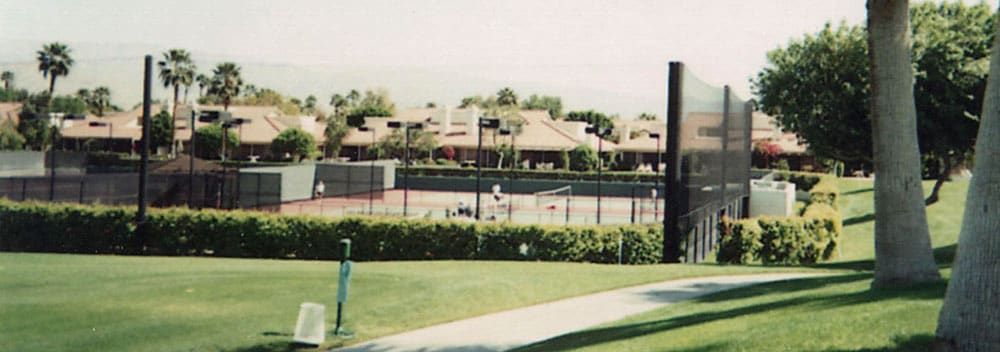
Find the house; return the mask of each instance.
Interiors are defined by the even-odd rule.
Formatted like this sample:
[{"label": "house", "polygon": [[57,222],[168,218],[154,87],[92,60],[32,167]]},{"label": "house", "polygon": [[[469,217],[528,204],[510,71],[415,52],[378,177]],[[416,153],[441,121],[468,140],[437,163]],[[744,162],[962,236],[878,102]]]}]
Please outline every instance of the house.
[{"label": "house", "polygon": [[[318,146],[322,146],[325,140],[324,135],[325,123],[316,121],[314,116],[284,116],[276,106],[230,106],[228,111],[235,117],[246,118],[249,122],[227,131],[238,136],[241,141],[239,148],[229,157],[240,160],[254,160],[270,156],[270,143],[281,132],[289,128],[298,127],[312,134],[316,140]],[[110,113],[102,117],[87,115],[84,120],[71,121],[67,120],[62,127],[63,145],[66,149],[85,150],[108,150],[116,152],[135,152],[137,143],[141,140],[142,129],[140,124],[142,112],[141,106],[129,111]],[[176,151],[183,151],[190,148],[191,131],[189,118],[176,118],[174,122],[176,146]],[[223,110],[222,106],[200,106],[199,110]],[[163,108],[155,103],[151,108],[152,114],[156,114]],[[195,128],[201,128],[212,123],[195,121]],[[159,153],[169,153],[168,148],[163,148]]]},{"label": "house", "polygon": [[[495,130],[486,129],[480,136],[476,121],[484,112],[475,107],[467,108],[415,108],[402,110],[390,117],[365,117],[365,125],[370,130],[364,133],[355,128],[350,129],[342,141],[343,146],[340,156],[354,160],[366,159],[367,150],[375,143],[394,131],[387,126],[389,121],[420,122],[424,124],[423,130],[432,133],[440,150],[447,147],[454,150],[454,160],[461,163],[475,161],[477,148],[481,142],[484,153],[481,159],[484,165],[496,167],[502,161],[496,151],[502,146],[512,144],[521,153],[521,158],[530,168],[562,168],[561,152],[571,150],[581,144],[586,144],[597,150],[599,141],[595,136],[585,133],[586,123],[573,121],[553,121],[546,110],[522,110],[509,119],[520,122],[520,127],[514,136],[500,134]],[[618,145],[605,139],[600,146],[604,152],[613,152]],[[433,158],[444,158],[442,154],[436,154]]]},{"label": "house", "polygon": [[[779,160],[783,159],[788,162],[790,169],[795,170],[812,171],[821,168],[815,157],[808,150],[808,144],[798,138],[797,134],[782,131],[774,117],[760,112],[753,112],[752,119],[751,141],[756,145],[760,143],[769,143],[777,146],[780,151],[776,159]],[[760,154],[753,153],[753,167],[768,168],[772,165],[767,165],[769,161],[764,159]]]}]

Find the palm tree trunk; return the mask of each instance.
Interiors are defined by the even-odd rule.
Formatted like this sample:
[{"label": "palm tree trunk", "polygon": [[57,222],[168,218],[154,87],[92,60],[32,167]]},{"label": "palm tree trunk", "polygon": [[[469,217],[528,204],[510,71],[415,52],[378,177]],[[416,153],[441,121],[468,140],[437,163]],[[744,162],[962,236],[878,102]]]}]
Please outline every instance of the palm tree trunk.
[{"label": "palm tree trunk", "polygon": [[911,66],[908,4],[907,0],[868,0],[868,34],[872,93],[871,108],[875,175],[875,276],[872,287],[901,286],[940,279],[940,275],[934,261],[930,240],[922,189],[920,160],[917,139],[916,111],[913,93],[913,75]]},{"label": "palm tree trunk", "polygon": [[[975,151],[975,162],[972,179],[967,193],[966,204],[952,276],[947,290],[937,327],[938,349],[944,351],[1000,351],[1000,293],[1000,266],[997,261],[1000,256],[1000,201],[1000,127],[1000,36],[995,36],[993,44],[990,67]],[[995,30],[1000,34],[1000,21]]]},{"label": "palm tree trunk", "polygon": [[184,100],[183,98],[183,103],[186,104],[188,103],[188,98],[189,86],[186,85],[184,89],[184,95],[183,93]]},{"label": "palm tree trunk", "polygon": [[56,79],[56,75],[55,74],[51,74],[50,76],[49,95],[51,99],[52,96],[54,91],[54,87]]}]

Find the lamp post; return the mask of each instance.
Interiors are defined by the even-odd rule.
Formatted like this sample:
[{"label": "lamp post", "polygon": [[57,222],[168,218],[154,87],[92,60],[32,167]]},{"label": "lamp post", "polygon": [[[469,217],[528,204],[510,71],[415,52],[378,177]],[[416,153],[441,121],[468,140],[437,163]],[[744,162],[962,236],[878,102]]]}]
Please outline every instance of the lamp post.
[{"label": "lamp post", "polygon": [[481,172],[482,140],[482,133],[484,128],[495,129],[499,127],[499,119],[495,118],[478,117],[478,124],[476,166],[476,198],[475,219],[480,221],[480,206],[481,188],[480,184],[481,180]]},{"label": "lamp post", "polygon": [[[198,121],[202,122],[211,123],[219,122],[222,123],[222,138],[221,142],[222,146],[222,153],[221,160],[223,161],[222,166],[223,173],[216,199],[216,208],[221,208],[222,201],[222,197],[224,193],[226,171],[225,164],[225,146],[228,138],[226,122],[232,122],[232,118],[231,113],[224,111],[211,110],[209,111],[203,111],[198,114]],[[192,131],[192,144],[194,137],[194,131]],[[191,165],[193,171],[193,158]]]},{"label": "lamp post", "polygon": [[586,127],[585,131],[586,133],[593,134],[598,138],[598,162],[597,173],[598,171],[597,180],[597,212],[596,223],[599,225],[601,221],[601,198],[602,194],[601,183],[603,163],[603,159],[602,155],[603,149],[603,138],[611,134],[611,129],[603,128],[595,125]]},{"label": "lamp post", "polygon": [[[236,126],[238,130],[238,141],[242,144],[242,126],[251,122],[251,119],[236,117],[222,123],[224,131],[233,126]],[[240,176],[241,162],[237,157],[236,166],[236,189],[235,208],[240,208],[241,184]],[[224,137],[226,136],[224,132]]]},{"label": "lamp post", "polygon": [[654,192],[652,192],[653,197],[654,211],[654,220],[656,219],[658,212],[658,200],[657,200],[659,192],[658,193],[659,181],[659,170],[661,159],[660,147],[661,143],[661,134],[656,132],[652,132],[648,134],[650,138],[655,138],[656,142],[656,163],[653,168],[654,174]]},{"label": "lamp post", "polygon": [[196,117],[199,116],[197,103],[191,107],[192,109],[188,128],[190,132],[189,142],[190,146],[189,155],[189,168],[188,201],[188,208],[193,209],[194,207],[193,195],[194,181],[194,160],[196,156],[195,149],[196,144],[195,140],[196,134]]},{"label": "lamp post", "polygon": [[409,149],[410,141],[410,129],[422,130],[424,124],[417,122],[410,122],[390,121],[386,123],[389,128],[397,129],[402,128],[405,135],[404,168],[404,196],[403,215],[405,218],[408,214],[408,171],[410,148]]},{"label": "lamp post", "polygon": [[[376,157],[372,156],[370,162],[369,196],[368,213],[370,216],[373,215],[373,211],[374,177],[375,161]],[[372,137],[372,142],[369,148],[369,155],[371,148],[375,146],[376,140],[376,134],[374,128],[370,128],[366,126],[358,127],[358,132],[370,132]]]},{"label": "lamp post", "polygon": [[515,138],[515,133],[511,127],[498,130],[501,135],[509,135],[511,140],[511,145],[510,166],[508,174],[508,222],[512,222],[513,187],[513,174],[516,161],[513,155],[516,155]]}]

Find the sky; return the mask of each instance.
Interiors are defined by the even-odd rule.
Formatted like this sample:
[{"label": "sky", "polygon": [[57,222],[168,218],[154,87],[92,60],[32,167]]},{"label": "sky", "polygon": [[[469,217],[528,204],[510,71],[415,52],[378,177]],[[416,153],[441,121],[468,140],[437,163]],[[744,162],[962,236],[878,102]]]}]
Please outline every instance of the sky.
[{"label": "sky", "polygon": [[[219,61],[233,61],[242,66],[245,81],[301,97],[314,93],[324,103],[333,93],[372,88],[386,88],[399,107],[417,106],[432,101],[440,105],[457,105],[461,97],[478,94],[487,95],[509,86],[523,98],[531,94],[561,95],[566,110],[593,109],[630,118],[643,112],[664,116],[668,61],[683,61],[701,80],[714,85],[730,85],[741,98],[752,98],[749,79],[765,66],[767,52],[821,29],[825,22],[862,24],[865,14],[864,0],[855,0],[555,1],[534,0],[484,1],[419,0],[403,1],[274,1],[232,0],[114,1],[0,0],[0,69],[16,71],[18,85],[38,91],[46,86],[36,67],[35,53],[44,43],[58,41],[69,44],[77,61],[68,78],[57,82],[57,91],[66,94],[83,87],[111,86],[114,103],[129,108],[141,98],[141,61],[144,54],[158,55],[170,47],[190,49],[202,73]],[[168,91],[158,88],[154,96],[165,99]]]}]

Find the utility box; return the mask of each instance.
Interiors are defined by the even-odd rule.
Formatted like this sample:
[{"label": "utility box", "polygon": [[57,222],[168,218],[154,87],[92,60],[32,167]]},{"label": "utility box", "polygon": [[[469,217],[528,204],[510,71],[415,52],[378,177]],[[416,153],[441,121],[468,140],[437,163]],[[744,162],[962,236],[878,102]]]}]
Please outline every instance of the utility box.
[{"label": "utility box", "polygon": [[750,213],[751,216],[760,216],[764,215],[777,216],[790,216],[794,215],[795,208],[796,194],[795,184],[787,182],[760,180],[751,180]]},{"label": "utility box", "polygon": [[321,304],[307,302],[301,304],[299,313],[294,333],[293,342],[314,345],[319,345],[323,343],[325,339],[325,306]]}]

